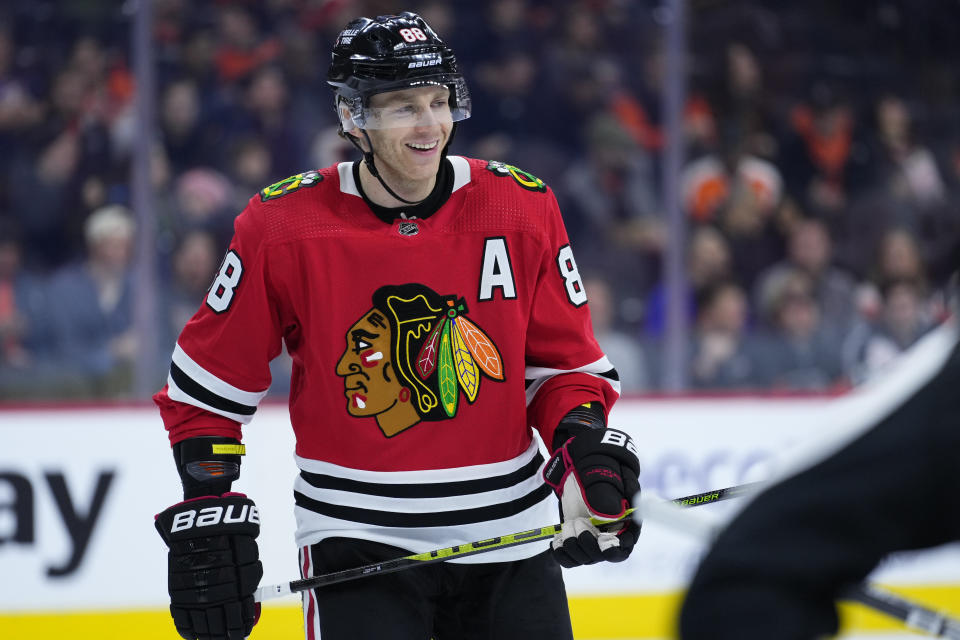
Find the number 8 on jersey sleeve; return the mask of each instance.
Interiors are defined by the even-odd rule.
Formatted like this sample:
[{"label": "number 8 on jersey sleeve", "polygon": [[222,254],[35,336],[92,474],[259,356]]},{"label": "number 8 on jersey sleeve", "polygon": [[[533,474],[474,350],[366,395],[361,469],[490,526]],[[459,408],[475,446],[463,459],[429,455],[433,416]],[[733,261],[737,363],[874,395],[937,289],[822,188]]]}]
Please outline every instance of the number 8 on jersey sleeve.
[{"label": "number 8 on jersey sleeve", "polygon": [[587,298],[582,279],[576,265],[570,245],[566,244],[560,248],[557,258],[557,264],[561,277],[563,278],[568,300],[575,306],[579,307],[587,302]]},{"label": "number 8 on jersey sleeve", "polygon": [[229,250],[226,254],[215,279],[210,288],[205,302],[215,313],[219,314],[228,310],[232,302],[235,291],[241,280],[243,269],[242,261],[237,253],[233,250]]}]

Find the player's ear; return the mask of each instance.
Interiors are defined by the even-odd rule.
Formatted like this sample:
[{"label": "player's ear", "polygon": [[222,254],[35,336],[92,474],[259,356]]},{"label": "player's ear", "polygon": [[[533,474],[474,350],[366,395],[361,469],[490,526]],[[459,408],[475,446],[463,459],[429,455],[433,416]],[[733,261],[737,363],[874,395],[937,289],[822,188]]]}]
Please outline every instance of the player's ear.
[{"label": "player's ear", "polygon": [[336,104],[341,132],[348,133],[355,129],[356,125],[353,121],[349,108],[346,101],[338,97]]},{"label": "player's ear", "polygon": [[354,136],[357,143],[364,153],[370,153],[372,150],[369,139],[365,134],[361,136]]},{"label": "player's ear", "polygon": [[339,133],[341,136],[360,148],[363,152],[368,153],[371,149],[366,136],[359,136],[355,134],[360,130],[354,122],[349,108],[345,100],[340,99],[337,104],[338,115],[340,120],[340,126]]}]

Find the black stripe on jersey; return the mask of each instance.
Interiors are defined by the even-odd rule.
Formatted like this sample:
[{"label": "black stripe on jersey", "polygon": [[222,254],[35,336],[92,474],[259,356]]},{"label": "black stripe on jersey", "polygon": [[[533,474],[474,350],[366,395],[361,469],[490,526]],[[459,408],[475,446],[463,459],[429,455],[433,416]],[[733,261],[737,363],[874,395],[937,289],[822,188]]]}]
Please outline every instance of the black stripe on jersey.
[{"label": "black stripe on jersey", "polygon": [[183,392],[202,403],[225,412],[243,415],[253,415],[256,411],[256,406],[242,404],[228,399],[214,393],[195,381],[174,363],[171,363],[170,373],[174,382]]},{"label": "black stripe on jersey", "polygon": [[[612,368],[606,371],[597,373],[593,372],[573,371],[562,371],[555,375],[561,375],[567,373],[586,373],[616,381],[619,381],[619,375],[615,368]],[[529,388],[538,379],[525,379],[525,388]]]},{"label": "black stripe on jersey", "polygon": [[415,528],[464,525],[488,521],[512,516],[539,503],[552,493],[552,489],[544,484],[521,498],[509,502],[469,509],[423,513],[394,512],[357,508],[344,505],[328,503],[311,498],[298,491],[294,491],[295,505],[323,515],[347,521],[387,527]]},{"label": "black stripe on jersey", "polygon": [[598,373],[596,375],[612,380],[619,381],[619,375],[615,368],[612,368],[604,372]]},{"label": "black stripe on jersey", "polygon": [[385,484],[364,482],[304,471],[300,472],[301,477],[312,486],[321,489],[329,489],[394,498],[436,498],[472,494],[502,489],[514,486],[527,479],[536,475],[543,460],[539,452],[531,461],[519,469],[508,474],[492,477],[473,480],[441,483],[417,484]]}]

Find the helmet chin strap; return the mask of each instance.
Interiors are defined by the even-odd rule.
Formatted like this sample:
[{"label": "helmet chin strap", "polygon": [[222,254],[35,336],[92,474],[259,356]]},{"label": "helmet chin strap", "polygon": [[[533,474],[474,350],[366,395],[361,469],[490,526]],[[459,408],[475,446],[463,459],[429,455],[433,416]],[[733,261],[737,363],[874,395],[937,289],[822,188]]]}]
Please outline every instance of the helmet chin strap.
[{"label": "helmet chin strap", "polygon": [[[372,176],[376,178],[387,192],[396,199],[408,205],[417,205],[426,200],[426,198],[416,201],[411,201],[402,197],[392,190],[379,173],[374,161],[374,152],[372,142],[366,130],[360,129],[369,148],[369,151],[365,150],[359,143],[358,139],[354,135],[344,132],[341,125],[341,133],[345,137],[361,152],[364,163]],[[441,162],[445,159],[457,127],[457,123],[453,123],[447,143],[441,153]]]},{"label": "helmet chin strap", "polygon": [[368,151],[363,148],[356,137],[350,134],[344,134],[347,138],[362,154],[364,163],[372,176],[376,178],[387,192],[396,199],[406,204],[412,205],[416,205],[426,199],[418,201],[411,201],[402,197],[392,190],[379,173],[375,165],[373,146],[369,136],[365,129],[360,129],[370,150]]}]

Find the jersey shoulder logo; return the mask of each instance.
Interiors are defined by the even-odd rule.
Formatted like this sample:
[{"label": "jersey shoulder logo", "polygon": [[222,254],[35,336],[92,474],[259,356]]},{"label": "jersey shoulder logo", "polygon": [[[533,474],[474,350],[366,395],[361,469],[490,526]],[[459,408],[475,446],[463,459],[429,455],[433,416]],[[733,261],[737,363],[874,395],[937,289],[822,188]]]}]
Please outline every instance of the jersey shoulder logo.
[{"label": "jersey shoulder logo", "polygon": [[519,185],[525,189],[542,193],[546,191],[546,184],[541,180],[530,173],[508,164],[498,161],[489,161],[486,168],[498,176],[506,177],[511,176]]},{"label": "jersey shoulder logo", "polygon": [[317,171],[313,170],[308,172],[300,173],[277,182],[261,190],[259,194],[262,202],[278,198],[303,188],[313,186],[323,181],[323,176]]},{"label": "jersey shoulder logo", "polygon": [[385,437],[391,437],[425,420],[430,422],[456,417],[462,394],[471,405],[476,400],[483,376],[501,383],[505,378],[502,357],[496,345],[482,328],[467,317],[468,309],[464,299],[456,295],[441,295],[420,283],[382,286],[372,296],[373,306],[346,331],[346,347],[336,366],[336,374],[344,380],[348,414],[354,417],[374,417]]}]

